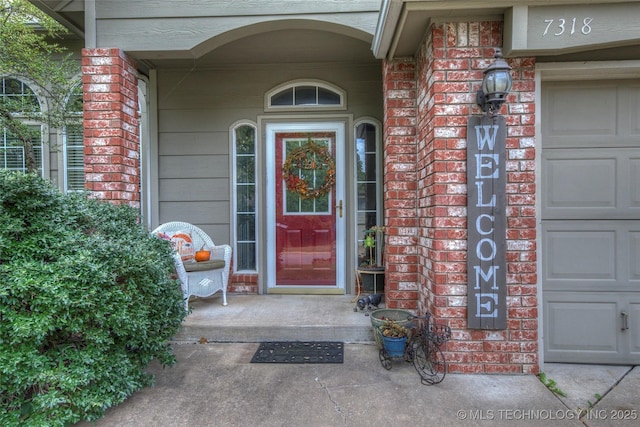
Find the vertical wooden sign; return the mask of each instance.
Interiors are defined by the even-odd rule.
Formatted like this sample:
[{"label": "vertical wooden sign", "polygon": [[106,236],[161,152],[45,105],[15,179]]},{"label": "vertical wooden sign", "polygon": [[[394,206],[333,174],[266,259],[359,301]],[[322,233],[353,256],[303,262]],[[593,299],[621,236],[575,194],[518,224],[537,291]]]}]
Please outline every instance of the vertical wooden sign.
[{"label": "vertical wooden sign", "polygon": [[486,115],[471,117],[468,122],[467,131],[468,242],[467,272],[468,276],[468,328],[473,329],[506,329],[506,204],[506,122],[503,116],[490,117]]}]

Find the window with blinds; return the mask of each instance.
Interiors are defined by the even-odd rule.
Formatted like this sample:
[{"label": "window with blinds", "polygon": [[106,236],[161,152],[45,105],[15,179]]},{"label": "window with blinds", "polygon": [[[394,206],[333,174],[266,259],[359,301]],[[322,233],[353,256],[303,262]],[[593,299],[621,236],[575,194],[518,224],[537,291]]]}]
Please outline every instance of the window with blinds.
[{"label": "window with blinds", "polygon": [[83,127],[79,125],[70,125],[66,127],[64,137],[64,167],[65,175],[64,179],[65,185],[65,192],[81,191],[85,188],[84,169],[84,150]]},{"label": "window with blinds", "polygon": [[[40,105],[37,97],[34,92],[26,83],[14,78],[0,78],[0,97],[4,106],[12,113],[14,117],[29,123],[25,113],[32,113],[40,111]],[[11,170],[27,172],[27,153],[24,141],[5,127],[0,127],[0,167]],[[37,167],[38,172],[42,177],[43,171],[43,130],[41,124],[28,124],[27,129]]]},{"label": "window with blinds", "polygon": [[76,85],[71,93],[67,102],[67,111],[71,120],[78,119],[77,123],[67,125],[64,129],[63,154],[64,172],[64,192],[82,191],[85,187],[84,162],[84,146],[83,127],[80,119],[83,107],[82,100],[82,85]]}]

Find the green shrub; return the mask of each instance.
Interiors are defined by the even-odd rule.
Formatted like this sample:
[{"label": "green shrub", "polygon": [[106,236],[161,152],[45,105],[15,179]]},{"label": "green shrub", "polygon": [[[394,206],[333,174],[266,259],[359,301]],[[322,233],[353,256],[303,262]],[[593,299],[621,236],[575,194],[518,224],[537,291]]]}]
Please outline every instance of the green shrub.
[{"label": "green shrub", "polygon": [[89,199],[82,195],[64,195],[45,181],[33,175],[0,171],[0,425],[56,426],[100,418],[107,408],[118,404],[136,391],[152,383],[153,378],[144,371],[154,357],[163,365],[172,365],[176,361],[167,340],[178,331],[185,314],[179,283],[172,277],[173,263],[169,244],[154,237],[138,223],[137,212],[131,208]]}]

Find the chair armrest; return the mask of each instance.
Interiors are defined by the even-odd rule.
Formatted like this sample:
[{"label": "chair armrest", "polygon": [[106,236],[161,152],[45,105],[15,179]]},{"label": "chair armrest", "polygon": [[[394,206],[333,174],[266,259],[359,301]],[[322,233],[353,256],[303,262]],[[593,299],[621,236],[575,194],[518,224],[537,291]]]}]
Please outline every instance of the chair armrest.
[{"label": "chair armrest", "polygon": [[226,265],[230,264],[231,257],[231,253],[232,249],[231,249],[230,245],[223,244],[221,245],[217,245],[212,248],[210,248],[211,252],[211,260],[224,260]]},{"label": "chair armrest", "polygon": [[187,272],[186,271],[180,255],[176,252],[174,252],[173,255],[174,262],[176,271],[181,282],[185,285],[189,282],[188,281]]}]

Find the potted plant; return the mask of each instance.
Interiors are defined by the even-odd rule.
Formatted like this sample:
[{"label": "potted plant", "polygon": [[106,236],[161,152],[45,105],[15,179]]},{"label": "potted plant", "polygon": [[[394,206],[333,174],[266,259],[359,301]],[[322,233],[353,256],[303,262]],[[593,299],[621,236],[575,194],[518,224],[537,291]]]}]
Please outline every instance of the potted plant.
[{"label": "potted plant", "polygon": [[372,226],[364,231],[364,238],[362,242],[364,252],[360,257],[359,271],[361,275],[362,284],[364,292],[382,291],[384,288],[384,269],[382,261],[382,251],[384,244],[384,227],[380,226]]},{"label": "potted plant", "polygon": [[406,342],[409,332],[408,328],[394,320],[385,320],[380,327],[382,338],[384,348],[389,357],[400,357],[404,355]]}]

